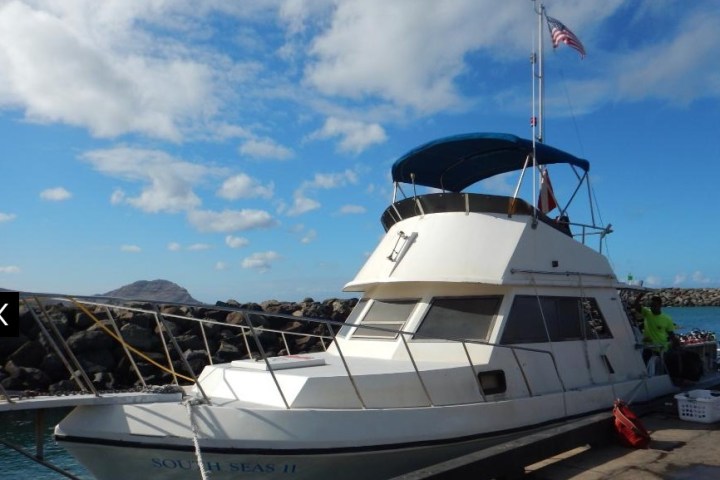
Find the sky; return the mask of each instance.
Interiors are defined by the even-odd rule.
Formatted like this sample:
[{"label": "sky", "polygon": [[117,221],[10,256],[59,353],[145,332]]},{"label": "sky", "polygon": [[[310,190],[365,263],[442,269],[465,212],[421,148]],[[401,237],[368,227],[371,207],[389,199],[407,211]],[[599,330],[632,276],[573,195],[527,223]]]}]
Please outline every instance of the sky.
[{"label": "sky", "polygon": [[[530,60],[538,22],[532,0],[482,0],[203,0],[0,0],[0,288],[87,295],[103,293],[138,280],[167,279],[180,285],[202,302],[324,299],[357,295],[342,292],[383,235],[379,217],[392,200],[391,166],[395,159],[419,145],[441,137],[470,132],[503,132],[531,138],[532,76]],[[720,214],[712,201],[720,176],[720,63],[715,60],[720,39],[720,2],[669,0],[546,0],[547,13],[569,27],[585,45],[586,58],[564,44],[554,49],[544,28],[545,142],[590,161],[592,184],[600,218],[613,229],[604,251],[621,280],[630,275],[652,287],[720,287]],[[505,176],[485,185],[485,193],[511,195],[517,176]],[[563,178],[551,171],[556,194],[567,194]]]}]

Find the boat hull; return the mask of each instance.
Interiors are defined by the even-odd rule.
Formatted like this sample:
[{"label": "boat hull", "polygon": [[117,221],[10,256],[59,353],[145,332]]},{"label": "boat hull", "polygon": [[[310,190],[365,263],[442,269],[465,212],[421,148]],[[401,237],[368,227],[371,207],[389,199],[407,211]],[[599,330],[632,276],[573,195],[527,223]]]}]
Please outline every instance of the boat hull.
[{"label": "boat hull", "polygon": [[[201,460],[196,456],[186,407],[182,404],[122,405],[76,409],[56,427],[56,440],[100,480],[116,480],[129,478],[180,479],[198,479],[200,463],[214,479],[246,478],[251,479],[383,479],[392,477],[486,448],[599,411],[609,411],[616,393],[625,398],[640,385],[635,381],[565,394],[551,394],[519,399],[464,405],[382,410],[252,410],[203,405],[194,407],[192,416],[201,450]],[[669,385],[642,382],[658,393]],[[568,405],[583,406],[576,410]]]},{"label": "boat hull", "polygon": [[144,478],[182,480],[197,480],[200,476],[199,462],[213,480],[246,479],[273,480],[277,479],[310,480],[337,479],[358,480],[371,478],[377,480],[386,479],[488,447],[524,435],[529,432],[516,432],[511,434],[441,445],[429,445],[401,448],[333,453],[311,453],[277,454],[249,453],[241,451],[213,452],[202,452],[200,462],[192,449],[172,450],[149,446],[144,447],[95,444],[59,440],[60,444],[64,447],[99,480],[124,480],[128,478]]}]

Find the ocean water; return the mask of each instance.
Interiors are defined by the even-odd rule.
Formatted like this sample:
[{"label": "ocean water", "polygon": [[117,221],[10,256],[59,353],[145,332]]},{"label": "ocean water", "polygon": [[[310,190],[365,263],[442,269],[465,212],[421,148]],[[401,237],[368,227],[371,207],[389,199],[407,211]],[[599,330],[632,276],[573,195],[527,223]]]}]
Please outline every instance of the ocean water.
[{"label": "ocean water", "polygon": [[[0,480],[54,480],[67,478],[43,466],[36,464],[22,455],[0,444]],[[695,330],[713,331],[720,336],[720,307],[668,307],[663,310],[672,317],[675,323],[679,326],[678,333],[683,333]],[[68,454],[52,440],[52,429],[68,412],[67,408],[46,412],[45,417],[46,429],[44,447],[46,461],[58,466],[83,480],[93,480],[92,476]],[[4,440],[23,447],[27,452],[35,453],[34,412],[14,412],[12,413],[0,413],[0,437]]]}]

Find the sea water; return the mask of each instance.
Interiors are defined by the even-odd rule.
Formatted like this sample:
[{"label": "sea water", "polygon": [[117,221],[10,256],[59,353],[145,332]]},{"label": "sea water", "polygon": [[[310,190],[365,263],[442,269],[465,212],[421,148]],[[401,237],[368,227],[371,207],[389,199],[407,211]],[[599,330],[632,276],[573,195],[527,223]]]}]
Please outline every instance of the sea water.
[{"label": "sea water", "polygon": [[[58,480],[66,477],[33,462],[22,455],[0,444],[0,480]],[[678,333],[685,333],[694,330],[712,331],[720,336],[720,307],[668,307],[663,310],[669,314],[678,326]],[[92,476],[81,466],[61,447],[52,440],[52,428],[68,413],[68,409],[57,409],[46,413],[45,418],[46,430],[45,434],[44,451],[46,461],[58,466],[84,480],[92,480]],[[11,413],[0,413],[0,438],[20,446],[30,453],[35,453],[34,412],[13,412]]]}]

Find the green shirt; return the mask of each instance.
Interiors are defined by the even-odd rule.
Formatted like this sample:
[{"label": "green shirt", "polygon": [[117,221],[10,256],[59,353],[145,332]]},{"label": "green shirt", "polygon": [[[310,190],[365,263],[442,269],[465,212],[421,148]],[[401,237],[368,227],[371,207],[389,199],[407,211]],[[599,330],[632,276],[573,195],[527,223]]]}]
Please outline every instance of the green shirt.
[{"label": "green shirt", "polygon": [[665,351],[669,348],[668,334],[673,331],[676,327],[670,316],[663,313],[657,315],[653,314],[651,308],[643,307],[642,312],[644,320],[644,330],[643,328],[644,341],[646,344],[659,346],[660,351]]}]

